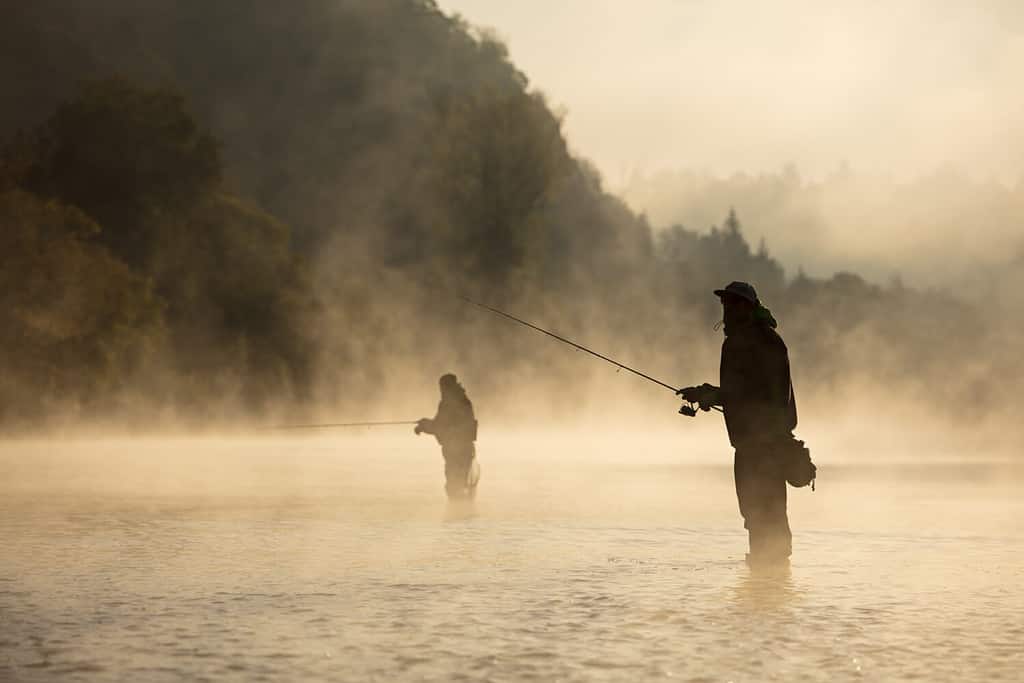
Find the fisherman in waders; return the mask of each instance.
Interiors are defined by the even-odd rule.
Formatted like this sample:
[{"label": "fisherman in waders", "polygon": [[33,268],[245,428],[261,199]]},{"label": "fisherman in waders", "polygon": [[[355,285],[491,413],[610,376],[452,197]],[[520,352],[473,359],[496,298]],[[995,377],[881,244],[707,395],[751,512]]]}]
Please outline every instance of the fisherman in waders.
[{"label": "fisherman in waders", "polygon": [[709,384],[681,389],[676,393],[705,410],[718,406],[723,410],[730,442],[735,449],[734,476],[740,511],[749,534],[748,562],[754,565],[787,563],[791,552],[791,533],[787,516],[787,480],[800,487],[814,480],[814,467],[802,442],[794,440],[792,432],[798,422],[786,345],[775,330],[777,324],[770,311],[761,304],[753,287],[745,282],[733,282],[726,287],[714,292],[722,302],[725,339],[722,348],[719,388]]},{"label": "fisherman in waders", "polygon": [[435,418],[421,418],[414,429],[415,434],[425,433],[434,435],[442,447],[442,454],[445,462],[446,490],[449,500],[470,499],[474,498],[479,476],[479,468],[475,456],[475,442],[477,435],[477,425],[472,404],[462,386],[454,374],[444,374],[439,381],[441,398]]}]

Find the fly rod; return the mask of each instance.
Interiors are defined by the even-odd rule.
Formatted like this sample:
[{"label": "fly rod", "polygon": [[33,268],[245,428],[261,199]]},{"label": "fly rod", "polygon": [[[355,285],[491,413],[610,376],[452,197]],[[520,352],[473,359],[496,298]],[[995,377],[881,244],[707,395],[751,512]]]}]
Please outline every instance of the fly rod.
[{"label": "fly rod", "polygon": [[516,322],[553,338],[607,362],[621,369],[625,370],[676,393],[679,389],[640,371],[617,361],[582,345],[536,325],[493,307],[475,301],[459,294],[459,298],[466,302]]},{"label": "fly rod", "polygon": [[[626,365],[562,336],[501,310],[476,301],[461,295],[455,295],[462,300],[470,304],[535,330],[613,365],[669,390],[675,394],[679,395],[681,390],[634,368]],[[692,402],[686,401],[691,405],[685,405],[680,409],[680,413],[691,417],[696,415],[696,410]],[[718,406],[712,406],[715,410],[722,411]],[[710,409],[702,406],[704,410]]]}]

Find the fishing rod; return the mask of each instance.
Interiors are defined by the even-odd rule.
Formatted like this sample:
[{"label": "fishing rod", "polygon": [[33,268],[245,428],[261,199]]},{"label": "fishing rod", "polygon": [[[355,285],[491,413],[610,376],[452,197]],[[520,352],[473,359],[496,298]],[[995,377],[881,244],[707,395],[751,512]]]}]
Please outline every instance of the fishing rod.
[{"label": "fishing rod", "polygon": [[405,425],[416,425],[419,421],[370,421],[366,422],[332,423],[304,424],[295,424],[281,425],[270,427],[267,429],[280,430],[303,429],[338,428],[369,427]]},{"label": "fishing rod", "polygon": [[[634,368],[624,364],[573,341],[541,327],[501,310],[476,301],[462,295],[455,295],[462,300],[470,304],[535,330],[613,365],[669,390],[678,395],[681,390]],[[696,411],[691,402],[687,401],[692,405],[685,405],[680,408],[680,413],[691,417],[696,415]]]}]

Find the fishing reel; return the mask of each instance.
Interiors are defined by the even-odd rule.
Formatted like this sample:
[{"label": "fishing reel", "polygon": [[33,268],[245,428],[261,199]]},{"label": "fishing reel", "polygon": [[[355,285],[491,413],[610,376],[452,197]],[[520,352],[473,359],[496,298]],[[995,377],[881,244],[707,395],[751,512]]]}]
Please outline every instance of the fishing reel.
[{"label": "fishing reel", "polygon": [[680,408],[678,412],[679,414],[690,417],[696,417],[698,409],[705,412],[708,412],[717,406],[718,388],[706,383],[696,387],[689,387],[677,390],[676,394],[682,397],[684,403]]}]

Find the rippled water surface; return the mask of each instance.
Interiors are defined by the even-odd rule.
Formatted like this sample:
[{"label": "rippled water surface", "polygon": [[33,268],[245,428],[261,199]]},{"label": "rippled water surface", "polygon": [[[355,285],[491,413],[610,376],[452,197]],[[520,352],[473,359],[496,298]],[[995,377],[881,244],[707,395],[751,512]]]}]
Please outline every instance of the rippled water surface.
[{"label": "rippled water surface", "polygon": [[192,680],[652,680],[712,681],[813,680],[1021,680],[1024,663],[1024,510],[1021,467],[973,456],[970,464],[906,457],[894,465],[818,456],[822,477],[817,491],[790,490],[795,552],[790,572],[754,575],[742,561],[746,541],[735,506],[727,451],[719,447],[694,455],[658,438],[627,446],[615,439],[551,440],[524,437],[480,443],[484,477],[474,508],[449,508],[442,499],[440,455],[426,440],[398,437],[259,441],[143,441],[3,444],[0,452],[0,680]]}]

